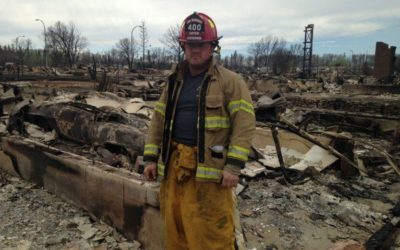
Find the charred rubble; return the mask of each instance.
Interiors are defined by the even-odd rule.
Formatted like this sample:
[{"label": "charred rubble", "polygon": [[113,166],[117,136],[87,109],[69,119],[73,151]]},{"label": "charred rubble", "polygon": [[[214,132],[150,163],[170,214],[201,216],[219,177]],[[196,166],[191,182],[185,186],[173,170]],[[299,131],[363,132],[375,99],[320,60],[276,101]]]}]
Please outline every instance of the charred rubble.
[{"label": "charred rubble", "polygon": [[[256,136],[253,141],[250,159],[241,173],[241,183],[236,190],[241,227],[237,235],[249,249],[311,249],[350,246],[371,249],[394,249],[400,245],[398,214],[400,182],[400,149],[399,84],[381,85],[368,76],[355,76],[337,69],[322,71],[318,79],[299,79],[292,75],[271,76],[267,73],[244,74],[253,97],[257,122]],[[141,183],[140,176],[142,164],[141,157],[154,102],[159,96],[164,85],[162,72],[142,72],[138,74],[127,73],[124,79],[119,74],[99,72],[97,83],[51,81],[32,84],[25,82],[3,84],[4,90],[0,100],[4,106],[0,129],[4,151],[11,155],[17,147],[24,147],[27,151],[32,144],[45,157],[49,154],[76,158],[78,162],[88,164],[92,167],[99,165],[109,173],[116,173],[107,166],[129,171]],[[144,201],[144,205],[129,206],[141,217],[134,218],[100,212],[98,207],[93,207],[96,217],[106,220],[129,238],[137,238],[140,234],[140,227],[144,225],[145,209],[149,207],[157,207],[156,202]],[[87,75],[68,76],[59,71],[51,77],[62,76],[64,81],[74,81]],[[121,217],[135,221],[140,225],[132,229],[117,221]],[[93,208],[88,203],[84,203],[88,210]]]},{"label": "charred rubble", "polygon": [[[82,94],[75,97],[74,100],[50,101],[39,103],[32,102],[28,100],[18,103],[10,113],[7,129],[10,134],[16,132],[23,136],[29,136],[33,131],[37,137],[41,137],[48,145],[64,147],[63,143],[79,146],[82,146],[88,150],[93,150],[104,162],[113,166],[122,167],[123,164],[133,170],[132,163],[135,163],[137,156],[142,155],[144,144],[144,135],[147,129],[148,123],[148,119],[138,115],[125,113],[116,109],[104,107],[98,108],[89,104],[77,101],[83,98]],[[122,156],[128,157],[122,161]]]}]

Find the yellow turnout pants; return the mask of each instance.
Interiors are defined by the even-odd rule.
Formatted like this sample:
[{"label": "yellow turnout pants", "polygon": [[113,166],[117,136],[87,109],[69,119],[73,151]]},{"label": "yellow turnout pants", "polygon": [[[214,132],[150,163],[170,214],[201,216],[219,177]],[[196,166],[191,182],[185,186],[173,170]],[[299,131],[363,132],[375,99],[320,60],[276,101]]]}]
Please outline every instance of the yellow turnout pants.
[{"label": "yellow turnout pants", "polygon": [[182,249],[199,250],[233,250],[235,242],[233,212],[234,214],[234,202],[231,188],[225,188],[217,183],[195,181],[196,155],[196,148],[186,146],[182,144],[174,144],[174,149],[171,155],[170,162],[167,175],[161,183],[160,196],[160,205],[161,211],[164,221],[164,231],[166,247],[167,250],[178,250]]}]

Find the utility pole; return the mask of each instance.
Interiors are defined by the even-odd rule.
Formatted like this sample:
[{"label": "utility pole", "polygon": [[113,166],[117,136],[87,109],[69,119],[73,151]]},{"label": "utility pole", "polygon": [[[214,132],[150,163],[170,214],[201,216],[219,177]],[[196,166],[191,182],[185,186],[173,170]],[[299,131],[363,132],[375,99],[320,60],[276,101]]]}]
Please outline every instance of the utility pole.
[{"label": "utility pole", "polygon": [[47,51],[47,47],[46,28],[44,23],[43,20],[39,19],[35,19],[35,21],[40,21],[42,23],[44,32],[44,50],[45,62],[45,66],[48,67]]},{"label": "utility pole", "polygon": [[146,44],[148,43],[148,39],[147,28],[145,26],[145,21],[142,21],[141,30],[142,47],[142,67],[144,70],[145,66],[145,56]]}]

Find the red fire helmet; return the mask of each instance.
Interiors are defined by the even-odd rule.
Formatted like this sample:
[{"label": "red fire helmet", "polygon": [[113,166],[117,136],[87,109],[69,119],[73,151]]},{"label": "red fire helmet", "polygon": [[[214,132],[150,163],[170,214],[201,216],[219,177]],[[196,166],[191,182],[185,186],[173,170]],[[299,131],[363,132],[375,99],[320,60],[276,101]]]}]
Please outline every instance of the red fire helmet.
[{"label": "red fire helmet", "polygon": [[217,32],[216,26],[214,22],[210,17],[203,13],[198,12],[194,12],[194,13],[187,17],[185,19],[181,25],[178,40],[181,42],[214,42],[218,45],[218,40],[222,37],[218,37]]}]

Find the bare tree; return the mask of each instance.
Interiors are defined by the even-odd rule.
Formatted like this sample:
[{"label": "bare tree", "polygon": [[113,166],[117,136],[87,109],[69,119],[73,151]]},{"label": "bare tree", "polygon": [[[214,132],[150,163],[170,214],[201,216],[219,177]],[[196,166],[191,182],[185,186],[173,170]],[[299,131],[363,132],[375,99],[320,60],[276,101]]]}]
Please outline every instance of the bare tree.
[{"label": "bare tree", "polygon": [[121,57],[128,65],[129,70],[132,70],[133,68],[133,59],[132,57],[133,53],[131,53],[131,48],[130,39],[126,38],[122,38],[124,39],[120,39],[118,43],[117,42],[116,47]]},{"label": "bare tree", "polygon": [[[118,64],[120,58],[118,49],[114,48],[112,48],[103,54],[101,59],[101,63],[106,65],[110,67],[111,66]],[[132,60],[133,62],[133,57]]]},{"label": "bare tree", "polygon": [[272,36],[267,36],[262,38],[261,37],[260,41],[250,45],[248,49],[249,53],[254,59],[254,66],[257,67],[271,67],[270,62],[271,56],[277,48],[280,43],[281,42],[279,38]]},{"label": "bare tree", "polygon": [[30,39],[20,39],[16,38],[14,41],[16,53],[18,64],[23,65],[25,57],[29,54],[32,47],[32,43]]},{"label": "bare tree", "polygon": [[140,37],[141,41],[142,53],[142,65],[144,68],[145,59],[145,55],[146,47],[148,44],[149,40],[148,35],[147,28],[145,24],[145,21],[142,21],[141,26]]},{"label": "bare tree", "polygon": [[267,67],[267,70],[272,70],[275,74],[284,73],[288,71],[292,68],[297,67],[302,53],[302,48],[300,44],[295,44],[288,46],[285,39],[272,36],[267,36],[262,38],[257,42],[252,44],[248,47],[248,51],[250,55],[250,58],[248,58],[247,63],[252,61],[255,68],[263,67]]},{"label": "bare tree", "polygon": [[250,55],[246,57],[244,63],[244,65],[248,68],[252,68],[253,64],[254,66],[253,62],[254,58]]},{"label": "bare tree", "polygon": [[299,43],[295,43],[297,44],[292,44],[289,49],[291,54],[293,57],[294,62],[294,66],[298,66],[302,57],[303,57],[303,45]]},{"label": "bare tree", "polygon": [[48,27],[47,32],[47,36],[49,40],[49,44],[52,49],[61,53],[64,57],[70,67],[77,61],[79,56],[82,51],[88,44],[87,39],[83,36],[81,34],[78,30],[73,22],[70,22],[68,26],[58,20],[53,26]]},{"label": "bare tree", "polygon": [[14,59],[14,48],[12,46],[8,45],[1,46],[0,44],[0,64],[3,65],[7,62],[13,61]]},{"label": "bare tree", "polygon": [[165,48],[162,48],[156,47],[151,49],[151,52],[149,60],[151,68],[152,67],[154,67],[159,69],[164,68],[168,68],[168,58],[169,56]]},{"label": "bare tree", "polygon": [[177,62],[181,62],[183,55],[183,51],[178,40],[179,32],[180,27],[178,23],[174,25],[170,26],[167,31],[163,34],[163,36],[160,40],[160,42],[164,44],[168,49],[171,54]]}]

